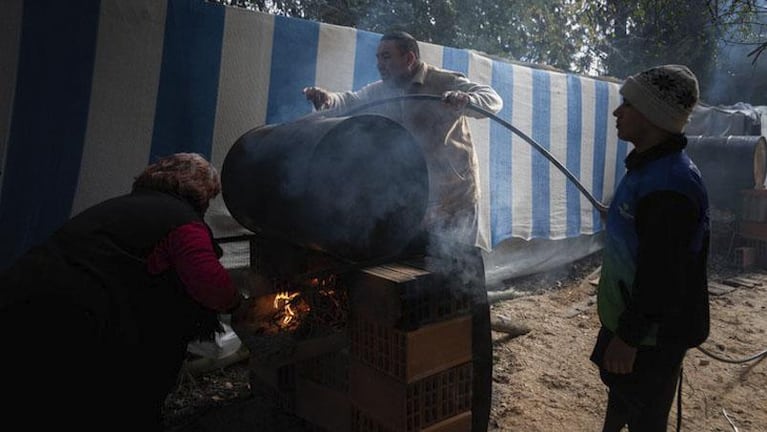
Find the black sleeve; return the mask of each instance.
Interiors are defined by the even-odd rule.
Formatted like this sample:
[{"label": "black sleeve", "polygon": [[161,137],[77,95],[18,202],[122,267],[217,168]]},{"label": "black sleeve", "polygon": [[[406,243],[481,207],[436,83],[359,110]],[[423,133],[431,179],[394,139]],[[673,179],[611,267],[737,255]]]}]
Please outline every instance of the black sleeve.
[{"label": "black sleeve", "polygon": [[674,191],[658,191],[648,195],[639,201],[635,217],[635,224],[639,243],[635,281],[630,294],[625,289],[624,298],[628,295],[626,309],[619,319],[617,333],[620,338],[630,345],[637,346],[650,330],[653,324],[658,324],[664,321],[664,314],[677,309],[685,283],[686,262],[690,245],[698,222],[698,210],[694,202],[682,194]]}]

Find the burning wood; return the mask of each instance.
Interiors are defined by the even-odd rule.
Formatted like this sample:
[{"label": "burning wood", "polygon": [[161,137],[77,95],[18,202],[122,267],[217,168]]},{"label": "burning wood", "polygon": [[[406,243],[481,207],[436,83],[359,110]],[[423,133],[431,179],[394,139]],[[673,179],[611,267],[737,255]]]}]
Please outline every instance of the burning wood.
[{"label": "burning wood", "polygon": [[251,304],[245,323],[249,331],[257,335],[273,335],[284,332],[288,332],[302,338],[312,337],[345,328],[348,312],[348,302],[345,290],[339,289],[336,275],[323,278],[313,278],[300,285],[275,282],[273,287],[275,292],[251,299]]},{"label": "burning wood", "polygon": [[300,324],[300,317],[312,310],[300,296],[301,292],[280,292],[274,296],[273,306],[276,311],[274,315],[274,320],[281,329],[291,329]]}]

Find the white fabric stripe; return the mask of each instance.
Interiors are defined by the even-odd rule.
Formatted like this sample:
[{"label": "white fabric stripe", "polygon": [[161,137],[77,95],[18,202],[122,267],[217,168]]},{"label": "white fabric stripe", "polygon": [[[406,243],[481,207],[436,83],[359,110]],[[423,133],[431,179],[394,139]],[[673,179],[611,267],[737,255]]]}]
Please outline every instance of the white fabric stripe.
[{"label": "white fabric stripe", "polygon": [[612,198],[616,184],[616,166],[624,162],[616,160],[617,154],[617,132],[615,118],[612,113],[621,104],[621,98],[618,85],[610,83],[609,88],[608,114],[606,144],[604,188],[602,198],[602,202],[606,204],[610,202]]},{"label": "white fabric stripe", "polygon": [[442,68],[443,58],[443,46],[418,41],[421,60],[425,62],[430,65]]},{"label": "white fabric stripe", "polygon": [[[567,75],[553,72],[550,76],[550,92],[551,96],[550,113],[550,151],[556,159],[566,166],[567,150],[568,110],[567,99]],[[566,186],[569,181],[565,175],[554,165],[550,163],[549,168],[550,195],[549,199],[550,211],[550,239],[564,239],[567,232],[567,205]]]},{"label": "white fabric stripe", "polygon": [[117,0],[102,0],[92,83],[90,106],[79,179],[72,210],[72,215],[107,198],[129,192],[134,177],[147,165],[151,143],[157,91],[161,66],[166,8],[166,1],[147,0],[128,2]]},{"label": "white fabric stripe", "polygon": [[[274,29],[274,16],[236,8],[226,8],[220,67],[216,116],[211,153],[211,161],[220,172],[227,153],[238,138],[248,131],[265,124],[271,67],[272,44]],[[216,237],[240,234],[248,231],[232,218],[220,194],[211,203],[205,217]]]},{"label": "white fabric stripe", "polygon": [[220,67],[216,116],[211,157],[213,164],[220,169],[227,153],[236,140],[246,132],[265,123],[270,79],[274,16],[235,8],[226,8]]},{"label": "white fabric stripe", "polygon": [[[486,251],[491,250],[490,231],[490,198],[489,193],[490,189],[489,174],[490,136],[490,119],[476,119],[469,117],[469,124],[472,136],[472,140],[478,161],[480,196],[478,218],[478,245]],[[469,60],[468,78],[476,83],[492,85],[492,60],[470,51]]]},{"label": "white fabric stripe", "polygon": [[[356,30],[352,28],[324,24],[320,25],[316,69],[316,85],[332,91],[347,91],[352,90],[354,82],[356,42]],[[375,53],[369,53],[372,62]]]},{"label": "white fabric stripe", "polygon": [[11,114],[14,100],[21,31],[23,7],[23,0],[10,0],[4,2],[0,16],[0,54],[0,77],[4,77],[0,81],[0,194],[4,177],[6,155],[8,150],[8,143],[10,136]]},{"label": "white fabric stripe", "polygon": [[[533,150],[529,144],[515,134],[512,138],[513,156],[512,160],[513,184],[513,220],[512,235],[525,239],[531,239],[532,227],[532,152]],[[517,65],[513,65],[513,81],[514,85],[512,115],[511,124],[528,136],[532,136],[532,69]]]},{"label": "white fabric stripe", "polygon": [[[593,179],[593,158],[594,150],[593,143],[594,139],[595,111],[595,87],[593,79],[579,78],[581,82],[582,96],[582,121],[581,148],[580,175],[580,181],[586,189],[593,193],[592,189]],[[593,206],[583,194],[580,194],[581,222],[581,233],[593,233],[594,229],[592,217]]]}]

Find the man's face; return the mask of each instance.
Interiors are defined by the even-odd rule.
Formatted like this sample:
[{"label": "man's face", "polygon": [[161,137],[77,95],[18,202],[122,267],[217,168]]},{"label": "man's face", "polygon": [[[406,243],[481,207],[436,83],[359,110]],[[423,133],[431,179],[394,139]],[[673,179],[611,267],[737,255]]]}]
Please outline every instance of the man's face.
[{"label": "man's face", "polygon": [[636,142],[641,142],[644,137],[652,125],[647,118],[632,105],[628,100],[624,99],[623,102],[613,113],[616,118],[616,125],[618,137],[625,141],[631,142],[636,146]]},{"label": "man's face", "polygon": [[379,42],[376,55],[377,59],[377,67],[382,80],[388,82],[398,83],[409,79],[411,75],[411,68],[414,63],[415,54],[411,53],[402,53],[396,45],[396,41],[388,40]]}]

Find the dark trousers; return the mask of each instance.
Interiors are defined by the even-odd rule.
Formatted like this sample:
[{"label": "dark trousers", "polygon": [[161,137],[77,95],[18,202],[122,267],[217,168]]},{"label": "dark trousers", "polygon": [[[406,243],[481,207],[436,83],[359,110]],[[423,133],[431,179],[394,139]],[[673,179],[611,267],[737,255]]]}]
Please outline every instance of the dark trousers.
[{"label": "dark trousers", "polygon": [[590,359],[599,366],[601,379],[609,390],[607,407],[602,432],[618,432],[627,424],[631,432],[663,432],[667,430],[668,417],[677,387],[681,366],[687,349],[678,346],[664,347],[639,347],[631,374],[614,374],[607,371],[601,366],[605,349],[613,336],[611,332],[602,327]]}]

